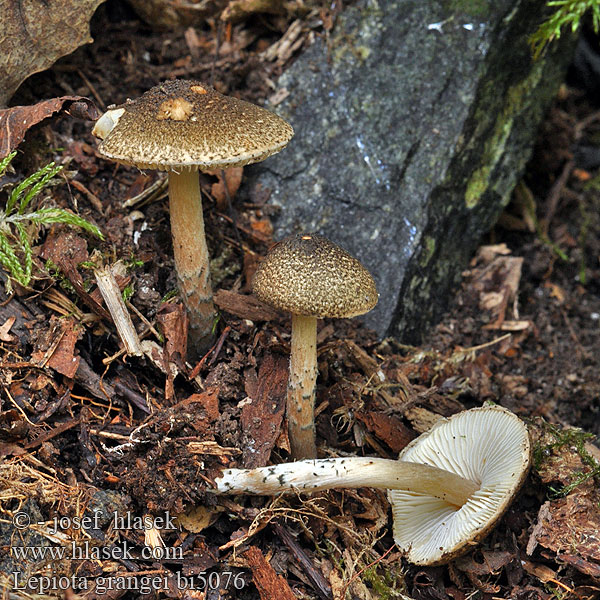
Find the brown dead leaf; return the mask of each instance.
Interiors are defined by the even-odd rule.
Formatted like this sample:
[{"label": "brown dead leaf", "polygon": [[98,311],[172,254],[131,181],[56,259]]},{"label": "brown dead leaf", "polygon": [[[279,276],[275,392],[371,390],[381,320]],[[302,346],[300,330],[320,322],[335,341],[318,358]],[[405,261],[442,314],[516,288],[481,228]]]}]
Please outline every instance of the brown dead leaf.
[{"label": "brown dead leaf", "polygon": [[0,11],[2,23],[0,35],[0,105],[4,106],[22,82],[30,75],[50,67],[57,59],[70,53],[83,44],[92,42],[89,27],[89,22],[96,9],[104,0],[49,0],[42,2],[27,0],[0,0]]},{"label": "brown dead leaf", "polygon": [[246,18],[255,13],[281,14],[285,14],[285,4],[279,0],[231,0],[223,11],[220,18],[225,21],[238,21]]},{"label": "brown dead leaf", "polygon": [[523,569],[528,573],[538,578],[541,582],[545,583],[557,580],[557,573],[545,565],[531,562],[532,561],[523,560],[522,563]]},{"label": "brown dead leaf", "polygon": [[214,523],[224,509],[217,507],[213,507],[209,508],[202,505],[194,506],[182,513],[176,516],[176,522],[189,532],[195,533],[199,533]]},{"label": "brown dead leaf", "polygon": [[75,345],[81,334],[76,328],[76,322],[73,318],[59,319],[52,317],[51,321],[51,325],[48,331],[32,354],[31,361],[41,366],[48,366],[67,377],[72,378],[74,377],[80,362],[80,357],[75,354]]},{"label": "brown dead leaf", "polygon": [[[227,190],[229,194],[229,197],[232,201],[238,190],[242,180],[243,172],[243,167],[232,167],[225,170],[225,180],[227,184]],[[222,213],[228,209],[227,202],[227,198],[225,190],[225,183],[221,172],[217,172],[218,182],[212,185],[211,192],[217,204],[217,207]]]},{"label": "brown dead leaf", "polygon": [[13,316],[6,319],[4,323],[0,325],[0,341],[10,343],[15,341],[15,336],[9,333],[17,318]]},{"label": "brown dead leaf", "polygon": [[80,96],[64,96],[42,101],[32,106],[17,106],[0,110],[0,160],[6,156],[20,144],[28,130],[35,125],[58,112],[63,111],[77,118],[96,120],[100,115],[98,109],[90,99]]},{"label": "brown dead leaf", "polygon": [[520,325],[518,320],[517,299],[522,270],[523,258],[519,257],[508,256],[509,251],[505,244],[491,246],[485,246],[480,249],[473,263],[473,267],[466,275],[474,292],[478,295],[480,308],[490,314],[491,322],[483,328],[488,329],[501,329],[507,317],[507,311],[512,305],[512,311],[508,317]]},{"label": "brown dead leaf", "polygon": [[[494,551],[482,550],[481,553],[471,554],[458,558],[455,563],[456,567],[468,574],[480,577],[498,573],[502,569],[516,558],[514,553],[507,551]],[[474,559],[481,558],[481,561]]]},{"label": "brown dead leaf", "polygon": [[170,360],[178,356],[182,359],[186,356],[187,342],[187,321],[185,309],[182,304],[176,303],[164,303],[160,308],[157,315],[157,321],[166,340],[165,349]]},{"label": "brown dead leaf", "polygon": [[215,15],[227,4],[227,0],[128,0],[136,12],[145,22],[160,30],[171,30],[198,24]]},{"label": "brown dead leaf", "polygon": [[272,239],[274,230],[273,225],[270,219],[264,218],[263,219],[251,220],[250,225],[251,229],[266,241],[270,241]]}]

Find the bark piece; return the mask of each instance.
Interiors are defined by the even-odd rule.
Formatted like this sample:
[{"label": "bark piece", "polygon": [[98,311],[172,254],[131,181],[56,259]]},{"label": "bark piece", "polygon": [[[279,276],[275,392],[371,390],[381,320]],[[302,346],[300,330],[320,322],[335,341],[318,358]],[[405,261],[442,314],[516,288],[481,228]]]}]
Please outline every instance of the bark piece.
[{"label": "bark piece", "polygon": [[219,290],[214,297],[215,304],[222,310],[230,313],[240,318],[255,321],[270,321],[276,319],[281,315],[278,312],[257,299],[253,296],[244,295],[225,290]]},{"label": "bark piece", "polygon": [[252,571],[253,580],[260,595],[261,600],[296,600],[296,597],[284,578],[276,573],[259,548],[255,546],[251,546],[244,554]]},{"label": "bark piece", "polygon": [[267,354],[264,358],[260,367],[257,380],[251,381],[245,388],[251,400],[243,405],[240,422],[246,436],[243,452],[243,464],[247,469],[265,465],[280,434],[281,426],[285,411],[288,375],[288,360],[284,357]]}]

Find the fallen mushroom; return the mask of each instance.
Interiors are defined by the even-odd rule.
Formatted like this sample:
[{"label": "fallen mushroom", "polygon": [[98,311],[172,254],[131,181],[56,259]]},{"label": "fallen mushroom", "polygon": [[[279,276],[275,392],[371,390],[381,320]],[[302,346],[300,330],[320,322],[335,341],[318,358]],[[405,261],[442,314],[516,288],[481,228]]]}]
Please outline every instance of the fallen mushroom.
[{"label": "fallen mushroom", "polygon": [[398,460],[356,457],[300,461],[248,470],[228,468],[215,482],[219,494],[271,494],[293,491],[314,491],[334,488],[371,487],[387,489],[392,510],[394,540],[410,562],[420,565],[440,564],[453,559],[486,535],[505,511],[525,480],[530,462],[530,443],[527,429],[523,422],[511,412],[499,406],[487,406],[461,412],[447,419],[442,419],[430,430],[411,442],[401,453]]},{"label": "fallen mushroom", "polygon": [[258,267],[253,280],[253,293],[262,301],[278,309],[292,314],[290,370],[286,409],[292,458],[316,458],[314,411],[315,384],[317,376],[317,360],[316,349],[317,319],[326,317],[343,318],[356,316],[370,311],[379,300],[375,283],[367,269],[355,258],[338,246],[324,237],[316,234],[298,234],[286,238],[273,246]]},{"label": "fallen mushroom", "polygon": [[197,170],[216,170],[258,162],[283,149],[292,137],[293,129],[286,121],[269,111],[247,102],[221,94],[211,87],[196,81],[172,80],[154,87],[137,99],[109,109],[96,123],[92,133],[101,139],[97,150],[103,157],[144,169],[168,170],[171,229],[179,288],[188,313],[190,325],[189,336],[190,345],[205,349],[212,337],[215,315],[198,175]]}]

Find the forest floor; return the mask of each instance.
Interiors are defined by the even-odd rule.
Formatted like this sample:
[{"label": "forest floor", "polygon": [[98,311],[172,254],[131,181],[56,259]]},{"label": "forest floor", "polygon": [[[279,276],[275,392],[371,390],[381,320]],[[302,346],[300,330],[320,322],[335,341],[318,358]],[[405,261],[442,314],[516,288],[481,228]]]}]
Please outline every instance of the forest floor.
[{"label": "forest floor", "polygon": [[[408,564],[394,545],[386,494],[369,488],[277,497],[220,497],[210,493],[210,481],[225,466],[251,467],[287,460],[289,447],[284,416],[290,333],[288,318],[249,300],[249,283],[258,261],[272,243],[274,210],[263,190],[236,193],[238,172],[227,176],[234,203],[229,208],[219,176],[201,174],[207,232],[220,317],[215,346],[192,364],[186,363],[182,310],[176,297],[164,174],[117,166],[96,154],[90,123],[59,112],[29,130],[10,171],[0,182],[0,193],[53,159],[65,166],[58,183],[47,190],[43,202],[74,210],[100,228],[105,240],[60,225],[40,231],[33,248],[34,278],[29,286],[0,291],[0,545],[0,590],[14,587],[14,572],[34,583],[8,598],[76,597],[59,589],[67,577],[87,598],[106,597],[238,598],[431,599],[501,598],[532,599],[600,597],[600,493],[598,489],[600,454],[593,437],[600,434],[600,174],[594,152],[600,130],[600,115],[584,93],[564,85],[547,116],[528,170],[496,227],[481,244],[443,320],[414,348],[393,339],[379,340],[356,320],[321,321],[318,336],[317,434],[322,456],[368,455],[392,458],[437,419],[491,401],[512,410],[530,425],[535,450],[532,474],[497,528],[476,549],[445,566],[417,567]],[[219,91],[261,103],[273,93],[271,84],[302,44],[326,33],[335,15],[323,10],[309,14],[291,34],[291,16],[251,16],[222,32],[216,61],[214,32],[197,28],[176,34],[153,31],[115,2],[109,2],[93,17],[93,42],[25,82],[11,104],[28,105],[63,94],[91,97],[100,110],[140,94],[163,79],[175,77],[212,81]],[[95,285],[94,269],[118,263],[119,288],[129,291],[127,304],[139,333],[153,350],[147,357],[124,356],[118,336]],[[46,561],[23,557],[16,548],[62,546],[74,541],[108,549],[109,556],[67,556]],[[177,526],[115,528],[112,515],[159,518],[177,516]],[[142,556],[143,544],[161,545],[175,553],[162,561]],[[289,43],[269,61],[262,53],[287,33]],[[101,515],[92,527],[78,528],[75,517]],[[21,527],[13,520],[24,512],[31,523]],[[101,590],[112,576],[116,590]]]}]

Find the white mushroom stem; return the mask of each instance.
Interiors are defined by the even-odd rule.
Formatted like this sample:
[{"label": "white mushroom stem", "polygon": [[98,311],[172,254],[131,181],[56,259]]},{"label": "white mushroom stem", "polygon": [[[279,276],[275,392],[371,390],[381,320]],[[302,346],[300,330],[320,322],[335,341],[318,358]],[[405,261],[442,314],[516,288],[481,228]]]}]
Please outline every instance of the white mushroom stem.
[{"label": "white mushroom stem", "polygon": [[209,255],[206,243],[200,187],[197,170],[184,169],[180,172],[169,171],[169,191],[170,219],[176,271],[181,295],[187,310],[189,322],[188,345],[192,352],[205,350],[211,344],[215,313],[211,281]]},{"label": "white mushroom stem", "polygon": [[287,409],[288,431],[291,448],[291,456],[295,459],[310,459],[317,457],[314,414],[315,394],[315,387],[317,375],[317,358],[316,349],[317,321],[316,317],[292,315],[290,370],[287,395]]},{"label": "white mushroom stem", "polygon": [[229,469],[224,471],[222,477],[215,480],[218,492],[222,494],[259,494],[270,495],[293,490],[314,491],[337,488],[370,487],[391,490],[399,490],[424,494],[436,497],[458,507],[463,506],[472,495],[481,488],[479,484],[447,471],[424,464],[379,458],[350,457],[342,458],[300,461],[253,469]]}]

